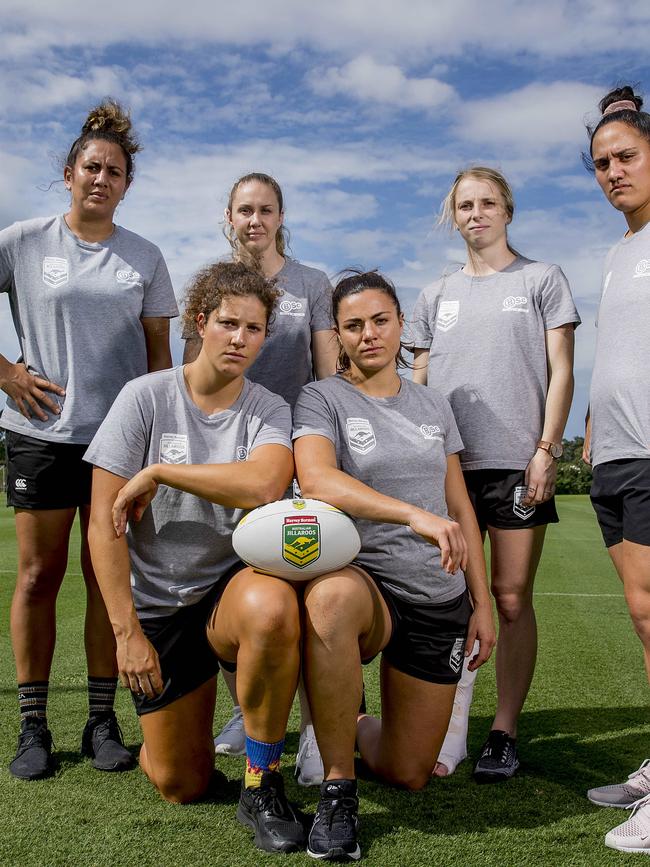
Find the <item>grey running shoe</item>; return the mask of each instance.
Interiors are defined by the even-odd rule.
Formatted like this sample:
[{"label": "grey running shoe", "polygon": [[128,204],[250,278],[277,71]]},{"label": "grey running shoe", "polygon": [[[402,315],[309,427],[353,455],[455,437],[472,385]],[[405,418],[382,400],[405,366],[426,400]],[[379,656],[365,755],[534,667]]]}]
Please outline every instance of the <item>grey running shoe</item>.
[{"label": "grey running shoe", "polygon": [[646,796],[626,808],[633,811],[628,819],[608,832],[605,837],[605,845],[611,848],[630,853],[639,853],[650,854],[650,796]]},{"label": "grey running shoe", "polygon": [[587,797],[593,803],[600,806],[623,808],[630,807],[650,793],[650,760],[645,760],[638,769],[629,775],[627,781],[622,783],[598,787],[588,790]]},{"label": "grey running shoe", "polygon": [[224,726],[214,740],[216,753],[225,755],[236,756],[245,754],[246,736],[241,709],[238,705],[233,708],[233,713],[231,717]]},{"label": "grey running shoe", "polygon": [[295,775],[300,786],[317,786],[323,782],[324,770],[313,726],[309,724],[305,728],[299,738],[299,748],[296,759]]},{"label": "grey running shoe", "polygon": [[29,781],[41,779],[50,775],[53,770],[51,751],[52,747],[52,737],[44,718],[36,717],[28,717],[22,720],[17,749],[15,756],[9,766],[10,773],[16,778]]}]

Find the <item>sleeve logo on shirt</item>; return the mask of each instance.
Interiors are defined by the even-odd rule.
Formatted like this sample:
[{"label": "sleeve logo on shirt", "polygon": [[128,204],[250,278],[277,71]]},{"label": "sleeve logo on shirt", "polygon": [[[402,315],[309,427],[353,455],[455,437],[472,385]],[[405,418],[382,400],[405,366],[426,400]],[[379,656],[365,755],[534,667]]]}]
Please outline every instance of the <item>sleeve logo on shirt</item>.
[{"label": "sleeve logo on shirt", "polygon": [[188,463],[188,438],[186,434],[170,433],[163,433],[160,440],[159,457],[160,463],[175,464]]},{"label": "sleeve logo on shirt", "polygon": [[361,418],[347,418],[346,423],[348,442],[350,449],[360,454],[365,455],[374,449],[377,443],[374,431],[369,420]]},{"label": "sleeve logo on shirt", "polygon": [[516,486],[514,490],[513,505],[513,513],[523,520],[527,520],[535,513],[535,506],[528,506],[524,507],[521,502],[528,494],[528,486]]},{"label": "sleeve logo on shirt", "polygon": [[527,313],[529,312],[528,303],[528,298],[524,296],[512,296],[512,295],[505,298],[503,302],[503,312],[518,312]]},{"label": "sleeve logo on shirt", "polygon": [[68,282],[69,278],[69,269],[68,260],[64,258],[54,257],[44,257],[42,265],[42,276],[43,282],[53,288],[57,288]]},{"label": "sleeve logo on shirt", "polygon": [[451,329],[457,323],[459,316],[459,310],[460,302],[456,300],[441,302],[438,309],[436,320],[436,329],[445,332]]},{"label": "sleeve logo on shirt", "polygon": [[137,271],[130,269],[121,269],[116,272],[116,278],[119,283],[135,285],[143,285],[143,280],[141,275]]},{"label": "sleeve logo on shirt", "polygon": [[419,429],[425,439],[442,441],[441,431],[440,427],[436,425],[426,424],[421,424]]},{"label": "sleeve logo on shirt", "polygon": [[637,264],[635,268],[634,278],[646,277],[650,277],[650,260],[646,259],[641,259]]},{"label": "sleeve logo on shirt", "polygon": [[303,301],[295,298],[286,298],[279,303],[279,312],[283,315],[287,315],[295,317],[305,317],[305,310]]},{"label": "sleeve logo on shirt", "polygon": [[248,456],[248,448],[244,446],[238,446],[236,450],[236,461],[241,462],[246,461]]}]

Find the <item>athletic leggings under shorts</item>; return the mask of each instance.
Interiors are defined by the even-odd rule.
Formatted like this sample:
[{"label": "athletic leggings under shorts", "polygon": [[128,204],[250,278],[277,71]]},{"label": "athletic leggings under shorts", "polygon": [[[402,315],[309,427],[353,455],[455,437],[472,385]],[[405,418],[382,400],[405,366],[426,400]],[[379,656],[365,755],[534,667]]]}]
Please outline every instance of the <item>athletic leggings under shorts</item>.
[{"label": "athletic leggings under shorts", "polygon": [[642,545],[650,545],[650,459],[620,459],[599,464],[594,467],[590,496],[601,530],[605,544],[608,548],[625,540]]},{"label": "athletic leggings under shorts", "polygon": [[171,614],[147,619],[140,621],[143,631],[158,653],[162,673],[163,691],[151,700],[145,695],[131,693],[138,716],[159,710],[193,691],[216,675],[220,666],[219,660],[208,641],[206,632],[208,620],[234,574],[247,567],[239,561],[228,571],[213,589],[197,603],[176,609]]},{"label": "athletic leggings under shorts", "polygon": [[496,469],[464,470],[464,477],[469,496],[473,506],[481,532],[485,532],[488,525],[500,529],[523,529],[559,522],[554,497],[538,506],[521,506],[521,499],[527,492],[524,470]]},{"label": "athletic leggings under shorts", "polygon": [[[392,619],[392,632],[388,643],[382,652],[384,659],[397,670],[423,681],[440,684],[457,684],[461,676],[469,622],[473,609],[467,589],[457,597],[439,604],[417,604],[404,600],[383,585],[376,575],[366,568],[362,567],[373,580],[386,603]],[[362,662],[367,665],[373,659],[367,659]]]},{"label": "athletic leggings under shorts", "polygon": [[5,439],[7,458],[7,505],[18,509],[45,510],[72,508],[90,504],[91,492],[92,466],[82,460],[88,445],[53,442],[43,440],[6,430]]}]

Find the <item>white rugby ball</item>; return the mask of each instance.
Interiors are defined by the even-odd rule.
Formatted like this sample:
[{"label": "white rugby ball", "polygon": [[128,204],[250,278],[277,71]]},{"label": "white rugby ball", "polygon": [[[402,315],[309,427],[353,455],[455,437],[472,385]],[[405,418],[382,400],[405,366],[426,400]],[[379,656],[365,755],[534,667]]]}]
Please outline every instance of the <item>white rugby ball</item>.
[{"label": "white rugby ball", "polygon": [[356,527],[347,515],[335,507],[321,501],[312,499],[284,499],[257,508],[244,515],[233,532],[232,541],[235,552],[246,563],[261,572],[293,581],[306,581],[349,564],[359,552],[361,542]]}]

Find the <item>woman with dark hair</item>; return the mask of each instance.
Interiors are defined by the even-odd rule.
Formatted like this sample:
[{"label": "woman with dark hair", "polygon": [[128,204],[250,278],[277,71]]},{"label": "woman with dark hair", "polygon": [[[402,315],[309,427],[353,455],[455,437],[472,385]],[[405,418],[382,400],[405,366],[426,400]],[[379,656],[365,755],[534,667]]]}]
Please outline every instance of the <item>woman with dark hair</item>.
[{"label": "woman with dark hair", "polygon": [[66,570],[70,532],[78,509],[82,534],[81,565],[87,592],[85,645],[88,668],[89,718],[83,733],[81,749],[100,770],[119,771],[133,767],[134,759],[124,747],[113,709],[117,675],[113,634],[92,568],[86,538],[89,513],[91,473],[81,458],[116,395],[127,381],[147,372],[171,366],[168,319],[179,314],[166,265],[157,246],[113,223],[115,211],[134,178],[134,156],[140,148],[132,133],[130,118],[117,103],[109,99],[91,111],[65,161],[64,182],[72,200],[67,214],[17,223],[0,232],[0,291],[7,291],[22,357],[15,365],[0,355],[0,387],[8,395],[0,424],[6,431],[8,474],[8,505],[14,506],[18,547],[18,578],[11,611],[11,632],[17,671],[21,726],[18,748],[9,772],[21,779],[36,780],[52,772],[51,735],[47,725],[46,708],[55,636],[55,601]]},{"label": "woman with dark hair", "polygon": [[[224,233],[231,246],[233,258],[259,269],[265,277],[274,279],[282,294],[277,309],[272,331],[246,376],[284,398],[293,407],[302,386],[315,379],[321,379],[334,373],[336,364],[336,345],[330,319],[331,286],[324,272],[307,266],[287,256],[288,232],[284,224],[284,199],[280,185],[274,178],[264,173],[255,172],[240,177],[231,188],[225,213]],[[299,688],[301,711],[300,739],[296,765],[297,780],[302,785],[318,785],[322,779],[322,766],[302,684]],[[244,752],[245,736],[241,711],[236,695],[234,675],[224,672],[235,705],[233,714],[215,739],[217,752],[236,756]],[[190,361],[196,356],[200,344],[190,324],[183,332],[186,343],[184,361]]]},{"label": "woman with dark hair", "polygon": [[[533,598],[533,584],[548,524],[558,521],[554,500],[557,461],[562,453],[562,438],[572,398],[574,330],[579,321],[566,278],[558,266],[525,259],[510,246],[507,231],[515,210],[511,187],[499,171],[478,165],[459,172],[444,202],[441,221],[458,230],[466,246],[467,262],[460,268],[422,291],[414,311],[415,381],[436,387],[449,399],[464,445],[459,460],[483,537],[489,535],[491,550],[491,587],[498,611],[499,633],[496,656],[497,706],[492,726],[473,771],[477,782],[502,782],[512,777],[520,766],[516,743],[518,719],[534,673],[537,650],[537,634]],[[452,725],[457,734],[445,743],[436,772],[442,776],[466,756],[465,736],[471,698],[471,676],[462,679]]]},{"label": "woman with dark hair", "polygon": [[[457,459],[462,444],[449,404],[441,394],[399,377],[403,315],[393,285],[376,271],[342,278],[333,293],[333,316],[340,347],[338,375],[303,387],[294,412],[294,446],[297,474],[303,495],[331,503],[355,517],[363,546],[353,565],[310,581],[304,593],[304,666],[306,683],[325,774],[316,816],[308,840],[308,853],[320,859],[357,859],[357,793],[354,766],[355,742],[370,771],[392,783],[417,790],[428,782],[447,727],[462,664],[478,638],[479,648],[469,665],[473,670],[489,658],[495,638],[480,534]],[[362,693],[362,665],[381,653],[381,720],[359,712]]]},{"label": "woman with dark hair", "polygon": [[[600,102],[601,120],[590,132],[590,154],[584,161],[594,169],[597,181],[610,204],[624,215],[628,231],[608,252],[603,272],[602,291],[597,319],[598,335],[590,395],[590,414],[585,441],[585,459],[593,465],[592,501],[609,554],[623,585],[632,620],[644,649],[646,669],[650,676],[650,439],[650,403],[646,379],[650,358],[650,307],[645,286],[650,274],[650,115],[642,110],[643,100],[628,85],[609,92]],[[650,852],[650,774],[646,760],[624,783],[591,789],[587,795],[592,802],[603,806],[635,807],[633,816],[606,834],[605,844],[626,852]]]},{"label": "woman with dark hair", "polygon": [[124,386],[84,457],[95,466],[89,541],[98,579],[116,636],[118,665],[122,681],[132,691],[144,738],[139,765],[166,801],[184,803],[198,799],[206,792],[214,773],[213,723],[219,662],[228,669],[237,668],[237,686],[245,722],[247,765],[236,818],[255,831],[255,844],[263,850],[289,852],[305,846],[304,818],[286,801],[279,767],[287,721],[297,682],[300,660],[300,619],[298,596],[289,583],[257,572],[238,561],[230,538],[244,511],[281,497],[293,474],[290,409],[281,398],[243,376],[262,346],[279,292],[259,274],[238,263],[221,263],[200,271],[189,289],[185,320],[196,327],[203,346],[196,360],[181,367],[140,378]]}]

